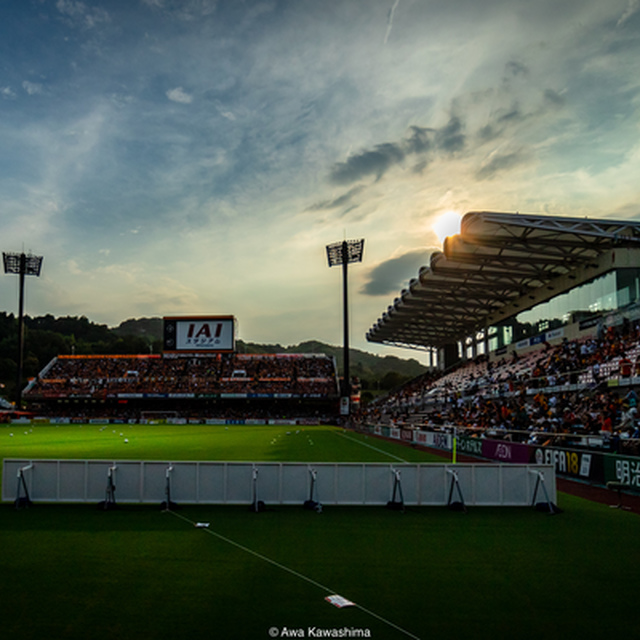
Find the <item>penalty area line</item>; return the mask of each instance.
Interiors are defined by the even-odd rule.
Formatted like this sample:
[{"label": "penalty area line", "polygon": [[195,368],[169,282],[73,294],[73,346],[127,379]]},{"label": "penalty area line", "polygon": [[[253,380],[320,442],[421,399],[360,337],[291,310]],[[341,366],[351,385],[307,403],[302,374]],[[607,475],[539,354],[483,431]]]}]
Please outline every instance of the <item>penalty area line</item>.
[{"label": "penalty area line", "polygon": [[[298,578],[307,582],[330,594],[337,592],[312,579],[278,562],[226,537],[207,527],[201,530],[259,559],[293,575]],[[372,611],[356,603],[353,604],[365,613],[375,618],[405,635],[415,640],[420,640],[420,638]],[[196,522],[180,514],[167,509],[167,512],[195,527]]]},{"label": "penalty area line", "polygon": [[351,441],[357,443],[381,453],[397,460],[404,463],[409,463],[409,461],[400,457],[369,444],[348,436],[343,433],[338,433],[343,437]]}]

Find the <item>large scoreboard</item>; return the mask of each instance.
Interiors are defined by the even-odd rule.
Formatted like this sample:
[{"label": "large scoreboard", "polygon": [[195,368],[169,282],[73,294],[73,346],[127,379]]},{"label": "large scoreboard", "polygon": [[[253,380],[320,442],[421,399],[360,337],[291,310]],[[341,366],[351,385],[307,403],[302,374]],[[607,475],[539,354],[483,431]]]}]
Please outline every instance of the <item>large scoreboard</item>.
[{"label": "large scoreboard", "polygon": [[164,317],[164,352],[173,353],[208,353],[231,352],[235,351],[235,316],[190,316],[188,317]]}]

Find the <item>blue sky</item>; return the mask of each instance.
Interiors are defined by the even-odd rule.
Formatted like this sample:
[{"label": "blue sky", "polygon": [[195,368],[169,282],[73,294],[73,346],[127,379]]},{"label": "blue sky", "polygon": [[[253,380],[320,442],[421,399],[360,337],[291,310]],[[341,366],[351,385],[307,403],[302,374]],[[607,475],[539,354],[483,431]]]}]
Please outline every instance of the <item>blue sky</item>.
[{"label": "blue sky", "polygon": [[[41,278],[27,282],[28,314],[79,315],[113,326],[130,317],[190,314],[234,314],[243,340],[290,345],[311,338],[341,344],[341,272],[326,265],[325,246],[345,238],[365,238],[364,262],[350,269],[351,344],[380,354],[395,351],[366,343],[365,333],[439,245],[432,223],[446,211],[490,210],[625,219],[640,214],[640,0],[430,0],[298,0],[269,2],[194,0],[4,0],[0,4],[0,216],[3,251],[30,250],[45,257]],[[0,310],[17,312],[17,277],[0,277]]]}]

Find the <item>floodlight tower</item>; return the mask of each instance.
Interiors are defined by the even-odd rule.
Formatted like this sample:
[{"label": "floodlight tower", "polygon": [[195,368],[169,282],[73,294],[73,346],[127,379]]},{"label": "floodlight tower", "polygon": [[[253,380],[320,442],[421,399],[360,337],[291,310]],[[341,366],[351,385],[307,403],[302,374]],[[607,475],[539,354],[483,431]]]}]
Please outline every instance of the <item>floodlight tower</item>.
[{"label": "floodlight tower", "polygon": [[349,345],[348,312],[348,263],[361,262],[363,254],[364,239],[346,240],[326,246],[329,267],[342,265],[343,281],[343,303],[344,355],[343,359],[344,377],[342,391],[341,413],[348,416],[350,412],[351,387],[350,378]]},{"label": "floodlight tower", "polygon": [[19,274],[19,314],[18,337],[18,367],[16,379],[16,410],[20,410],[22,403],[22,386],[23,364],[24,334],[24,291],[25,275],[32,275],[38,277],[40,274],[43,257],[30,254],[20,253],[11,253],[3,252],[3,256],[4,270],[5,274]]}]

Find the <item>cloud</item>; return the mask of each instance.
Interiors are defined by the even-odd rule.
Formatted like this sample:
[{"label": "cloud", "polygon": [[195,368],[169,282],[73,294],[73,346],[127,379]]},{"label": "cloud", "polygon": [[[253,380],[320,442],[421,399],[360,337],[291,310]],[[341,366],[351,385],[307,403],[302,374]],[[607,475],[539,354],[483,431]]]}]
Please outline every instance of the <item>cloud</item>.
[{"label": "cloud", "polygon": [[492,179],[500,172],[509,170],[517,166],[527,163],[530,159],[530,154],[522,150],[519,150],[514,152],[502,154],[496,153],[490,155],[488,161],[483,164],[479,170],[475,174],[476,180],[480,181]]},{"label": "cloud", "polygon": [[564,106],[566,101],[562,95],[555,91],[551,89],[544,90],[544,100],[545,104],[555,108],[559,108]]},{"label": "cloud", "polygon": [[217,8],[218,0],[142,0],[142,3],[148,6],[164,12],[168,15],[173,16],[184,21],[192,21],[202,19],[214,13]]},{"label": "cloud", "polygon": [[25,80],[22,84],[24,91],[30,95],[35,95],[43,93],[43,85],[39,83],[34,83]]},{"label": "cloud", "polygon": [[368,280],[360,291],[367,296],[381,296],[396,293],[402,289],[403,285],[416,275],[420,267],[428,263],[431,251],[427,249],[416,249],[385,261],[370,270],[368,274]]},{"label": "cloud", "polygon": [[214,101],[214,105],[219,114],[223,117],[231,121],[235,121],[236,117],[234,113],[229,110],[224,108],[224,107],[219,100]]},{"label": "cloud", "polygon": [[389,11],[388,17],[387,28],[384,39],[384,44],[386,45],[388,41],[392,28],[393,24],[393,20],[395,12],[399,4],[400,0],[394,0],[394,3]]},{"label": "cloud", "polygon": [[509,109],[497,109],[493,115],[490,122],[480,128],[477,133],[478,138],[484,142],[492,140],[500,136],[508,126],[516,124],[525,120],[530,117],[530,114],[523,113],[519,105],[515,102]]},{"label": "cloud", "polygon": [[500,135],[501,130],[497,128],[493,124],[489,123],[478,130],[478,136],[481,141],[489,141],[494,139]]},{"label": "cloud", "polygon": [[527,117],[523,114],[518,104],[516,102],[509,110],[505,110],[499,111],[495,121],[499,124],[508,124],[508,123],[521,121]]},{"label": "cloud", "polygon": [[524,64],[520,62],[511,60],[505,64],[505,80],[510,77],[515,77],[519,76],[526,77],[528,76],[530,72],[528,67]]},{"label": "cloud", "polygon": [[394,143],[384,143],[376,146],[371,150],[365,151],[351,156],[344,162],[338,162],[330,172],[330,182],[337,184],[348,184],[372,175],[378,180],[393,166],[402,163],[405,157],[405,153],[401,145]]},{"label": "cloud", "polygon": [[617,27],[621,27],[624,23],[640,9],[640,0],[629,0],[628,6],[619,19],[616,25]]},{"label": "cloud", "polygon": [[439,151],[450,154],[460,151],[465,148],[466,138],[463,132],[463,122],[458,116],[451,116],[447,124],[440,129],[435,129],[413,125],[409,127],[405,138],[397,142],[388,142],[377,145],[371,149],[349,156],[346,161],[336,163],[331,170],[329,176],[329,181],[334,184],[349,184],[371,176],[377,181],[392,168],[403,164],[408,155],[422,156],[415,165],[415,172],[421,172],[425,167],[429,156],[432,152]]},{"label": "cloud", "polygon": [[67,260],[66,265],[70,273],[74,275],[82,275],[84,272],[80,267],[78,262],[74,259],[71,259]]},{"label": "cloud", "polygon": [[410,134],[406,140],[405,145],[408,153],[416,153],[416,154],[429,152],[433,146],[432,136],[435,130],[416,126],[412,126],[409,128]]},{"label": "cloud", "polygon": [[510,139],[519,134],[515,126],[523,123],[537,120],[539,125],[544,126],[545,120],[550,112],[562,110],[566,105],[566,99],[563,94],[553,89],[547,89],[542,92],[542,103],[529,110],[524,110],[520,105],[519,101],[515,100],[510,107],[496,108],[485,125],[481,126],[476,133],[478,139],[482,144],[505,135],[506,129],[511,128],[508,135]]},{"label": "cloud", "polygon": [[[317,203],[307,208],[307,211],[314,211],[329,210],[341,207],[346,205],[351,204],[353,198],[361,192],[363,191],[364,187],[360,185],[353,188],[341,195],[331,200],[325,200]],[[351,210],[353,206],[348,209]]]},{"label": "cloud", "polygon": [[183,104],[189,104],[193,101],[193,97],[189,94],[184,91],[182,87],[176,87],[178,88],[171,89],[166,92],[168,99],[175,102]]},{"label": "cloud", "polygon": [[73,17],[83,16],[87,9],[84,3],[72,0],[57,0],[56,7],[60,13],[68,16]]},{"label": "cloud", "polygon": [[56,8],[67,20],[71,24],[90,29],[102,23],[109,22],[110,18],[108,12],[100,8],[90,8],[82,2],[73,0],[57,0],[56,4]]},{"label": "cloud", "polygon": [[454,153],[462,150],[465,146],[466,139],[463,133],[463,124],[459,117],[452,116],[446,126],[436,132],[435,140],[437,148],[448,153]]}]

